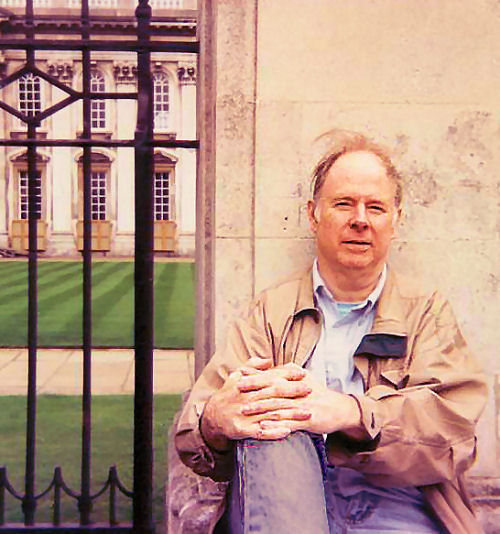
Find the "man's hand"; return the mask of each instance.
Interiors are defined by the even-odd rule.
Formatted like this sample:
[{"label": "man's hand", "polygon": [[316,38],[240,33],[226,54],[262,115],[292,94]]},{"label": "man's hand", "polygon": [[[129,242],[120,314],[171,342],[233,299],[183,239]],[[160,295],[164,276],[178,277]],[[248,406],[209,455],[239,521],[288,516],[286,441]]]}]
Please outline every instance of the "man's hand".
[{"label": "man's hand", "polygon": [[[303,430],[319,434],[325,434],[337,431],[343,431],[354,437],[365,437],[361,431],[360,412],[356,401],[350,396],[334,391],[319,383],[305,370],[305,377],[299,381],[285,383],[277,381],[268,384],[268,378],[263,374],[256,374],[240,378],[237,388],[246,393],[246,403],[241,410],[244,415],[250,418],[260,416],[259,424],[266,432],[283,430],[289,433],[298,430]],[[306,395],[299,393],[304,391],[304,384],[311,391]]]},{"label": "man's hand", "polygon": [[[212,448],[222,451],[227,450],[230,445],[230,440],[237,440],[246,438],[265,439],[279,439],[287,436],[292,431],[284,425],[268,428],[263,427],[260,423],[269,417],[267,413],[243,414],[243,407],[248,405],[257,389],[262,389],[275,391],[277,395],[285,398],[305,396],[311,392],[310,387],[302,380],[307,372],[295,364],[291,364],[280,367],[272,367],[272,359],[252,358],[242,367],[230,374],[222,388],[213,395],[206,404],[201,421],[200,429],[205,440]],[[249,392],[237,386],[243,381],[252,377],[259,378],[258,385],[253,385]],[[300,413],[296,412],[295,417],[300,418]],[[310,417],[307,413],[302,417]]]}]

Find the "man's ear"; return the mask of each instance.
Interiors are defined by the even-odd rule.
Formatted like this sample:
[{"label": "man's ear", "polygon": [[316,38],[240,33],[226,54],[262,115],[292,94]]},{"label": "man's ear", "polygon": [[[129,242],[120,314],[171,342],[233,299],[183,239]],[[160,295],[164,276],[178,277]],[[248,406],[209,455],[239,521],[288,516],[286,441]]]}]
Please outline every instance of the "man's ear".
[{"label": "man's ear", "polygon": [[318,220],[316,214],[318,206],[317,205],[314,200],[309,200],[307,204],[307,209],[310,228],[313,233],[316,233],[317,226],[318,224]]}]

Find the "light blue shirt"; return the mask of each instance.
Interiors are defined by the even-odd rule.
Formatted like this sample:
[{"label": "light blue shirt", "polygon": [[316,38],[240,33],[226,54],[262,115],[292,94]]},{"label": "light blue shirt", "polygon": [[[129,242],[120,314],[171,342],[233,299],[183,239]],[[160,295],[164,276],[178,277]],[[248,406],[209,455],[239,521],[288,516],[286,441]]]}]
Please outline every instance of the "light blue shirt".
[{"label": "light blue shirt", "polygon": [[[327,287],[318,269],[317,260],[315,260],[312,268],[313,287],[316,304],[322,313],[323,321],[320,338],[312,355],[305,365],[317,380],[340,392],[355,394],[363,394],[364,388],[362,376],[354,365],[353,355],[364,335],[370,332],[375,317],[376,305],[382,292],[387,276],[387,266],[385,265],[376,286],[366,300],[356,303],[344,303],[336,301]],[[368,482],[362,474],[354,470],[340,467],[335,469],[329,475],[333,482],[331,490],[347,497],[364,492],[372,495],[376,494],[389,501],[393,500],[406,502],[408,506],[422,506],[423,500],[421,492],[416,488],[379,488]]]},{"label": "light blue shirt", "polygon": [[387,269],[385,265],[375,289],[364,301],[357,303],[344,303],[335,301],[319,272],[316,259],[312,271],[314,295],[317,305],[322,312],[323,322],[320,338],[313,354],[306,365],[316,379],[331,388],[341,392],[357,394],[363,394],[363,382],[360,373],[355,369],[353,355],[364,335],[370,332],[374,320],[376,305],[384,286],[387,275]]}]

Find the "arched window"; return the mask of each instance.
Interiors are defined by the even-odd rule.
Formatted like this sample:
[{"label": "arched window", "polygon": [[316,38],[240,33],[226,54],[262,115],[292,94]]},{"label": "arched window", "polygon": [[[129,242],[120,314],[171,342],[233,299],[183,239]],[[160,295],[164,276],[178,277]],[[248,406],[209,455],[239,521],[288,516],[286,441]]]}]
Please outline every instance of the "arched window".
[{"label": "arched window", "polygon": [[[106,129],[106,100],[97,100],[93,99],[91,102],[91,127],[94,129]],[[91,72],[90,85],[91,92],[105,92],[106,90],[105,79],[102,73],[96,69]]]},{"label": "arched window", "polygon": [[19,110],[27,116],[32,116],[41,111],[42,104],[41,85],[41,81],[39,77],[35,76],[31,73],[27,73],[18,80],[18,88]]},{"label": "arched window", "polygon": [[163,73],[159,72],[154,74],[153,79],[153,89],[154,111],[154,130],[168,130],[170,125],[169,124],[169,84],[167,75]]}]

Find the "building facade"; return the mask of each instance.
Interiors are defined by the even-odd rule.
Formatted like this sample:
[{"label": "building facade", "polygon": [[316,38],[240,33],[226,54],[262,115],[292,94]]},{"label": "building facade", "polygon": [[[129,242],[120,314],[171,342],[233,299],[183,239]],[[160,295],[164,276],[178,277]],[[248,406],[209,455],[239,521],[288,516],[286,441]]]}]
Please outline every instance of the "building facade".
[{"label": "building facade", "polygon": [[[82,148],[48,147],[38,149],[36,214],[38,219],[38,248],[43,256],[75,256],[83,249],[83,209]],[[134,249],[134,153],[132,148],[93,148],[91,171],[92,248],[95,252],[115,256],[130,256]],[[154,184],[155,252],[187,256],[194,255],[196,155],[194,150],[156,148],[155,153]],[[152,56],[152,68],[154,103],[154,139],[194,139],[196,135],[196,56],[154,52]],[[26,147],[0,147],[0,249],[22,253],[27,250],[28,182]],[[134,92],[137,88],[135,55],[126,52],[100,51],[92,53],[90,91],[95,92]],[[96,99],[91,102],[91,138],[124,140],[134,138],[137,103],[134,99]],[[68,94],[30,71],[3,87],[1,99],[25,115],[33,115],[55,105]],[[188,39],[196,33],[196,0],[152,0],[152,28],[179,39]],[[99,27],[103,39],[108,35],[126,35],[134,26],[135,0],[89,0],[91,23]],[[36,51],[36,67],[72,89],[82,90],[81,52]],[[56,39],[80,14],[80,2],[73,0],[34,0],[35,24]],[[74,139],[82,134],[82,102],[75,102],[42,121],[36,136],[49,139]],[[0,0],[0,32],[16,33],[16,14],[24,11],[24,0]],[[13,114],[1,112],[0,129],[3,138],[22,139],[27,136],[25,123]],[[0,57],[1,76],[5,78],[20,70],[26,62],[25,51],[5,50]]]}]

